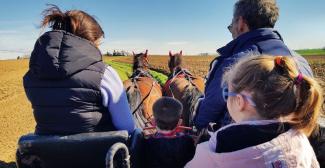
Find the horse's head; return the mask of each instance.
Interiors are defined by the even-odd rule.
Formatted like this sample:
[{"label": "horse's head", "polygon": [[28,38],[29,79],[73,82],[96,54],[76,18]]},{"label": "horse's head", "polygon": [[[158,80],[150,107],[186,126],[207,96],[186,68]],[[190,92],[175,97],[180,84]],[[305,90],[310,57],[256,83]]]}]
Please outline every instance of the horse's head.
[{"label": "horse's head", "polygon": [[170,52],[169,50],[169,58],[168,65],[171,73],[173,73],[177,68],[181,68],[182,64],[182,51],[178,52],[180,53],[172,54],[171,50]]},{"label": "horse's head", "polygon": [[147,71],[149,69],[148,56],[148,50],[147,50],[143,53],[135,54],[133,51],[133,72],[134,72],[139,69]]}]

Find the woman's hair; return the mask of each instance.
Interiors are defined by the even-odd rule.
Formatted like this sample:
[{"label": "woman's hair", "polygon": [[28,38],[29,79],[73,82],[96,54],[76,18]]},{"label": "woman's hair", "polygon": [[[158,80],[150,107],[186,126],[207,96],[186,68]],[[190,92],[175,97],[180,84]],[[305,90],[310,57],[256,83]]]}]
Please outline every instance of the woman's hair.
[{"label": "woman's hair", "polygon": [[320,112],[323,100],[321,87],[319,85],[314,79],[303,75],[298,70],[296,64],[292,58],[278,56],[278,57],[262,55],[263,56],[251,56],[241,60],[225,73],[223,80],[223,84],[228,84],[232,86],[235,92],[239,93],[243,91],[251,92],[253,101],[256,103],[256,110],[260,116],[266,119],[276,119],[283,117],[289,118],[289,121],[293,127],[301,131],[308,136],[315,129]]},{"label": "woman's hair", "polygon": [[156,122],[158,128],[164,130],[171,130],[175,129],[181,116],[183,108],[182,104],[177,100],[173,98],[167,97],[163,97],[159,99],[153,104],[153,112],[154,118]]},{"label": "woman's hair", "polygon": [[53,30],[63,30],[70,33],[88,40],[94,43],[99,39],[102,37],[104,37],[104,33],[101,27],[95,19],[91,16],[85,12],[80,10],[72,10],[64,12],[61,11],[57,6],[53,5],[48,5],[51,6],[47,9],[45,9],[42,13],[44,17],[41,23],[41,27],[44,28],[48,26]]}]

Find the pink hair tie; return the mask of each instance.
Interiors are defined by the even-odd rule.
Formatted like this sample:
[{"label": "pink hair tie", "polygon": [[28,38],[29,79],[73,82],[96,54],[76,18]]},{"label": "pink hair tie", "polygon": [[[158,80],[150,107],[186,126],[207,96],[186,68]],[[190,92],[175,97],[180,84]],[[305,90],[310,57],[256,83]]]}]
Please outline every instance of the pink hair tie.
[{"label": "pink hair tie", "polygon": [[297,77],[295,79],[295,84],[301,85],[299,84],[301,84],[303,80],[303,76],[302,73],[299,73]]}]

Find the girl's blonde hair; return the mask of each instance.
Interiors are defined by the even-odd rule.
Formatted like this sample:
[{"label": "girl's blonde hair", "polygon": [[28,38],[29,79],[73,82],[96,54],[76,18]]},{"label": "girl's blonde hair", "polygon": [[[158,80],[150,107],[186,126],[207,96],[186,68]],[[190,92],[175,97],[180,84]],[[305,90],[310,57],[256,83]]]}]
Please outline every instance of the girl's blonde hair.
[{"label": "girl's blonde hair", "polygon": [[300,74],[297,68],[296,64],[292,58],[278,56],[278,57],[263,55],[261,56],[251,56],[241,60],[225,73],[223,80],[223,84],[230,84],[233,88],[235,92],[239,93],[245,90],[252,93],[252,98],[256,105],[256,109],[259,115],[266,119],[277,119],[281,117],[287,117],[292,126],[309,136],[316,127],[323,100],[321,87],[319,85],[314,79]]}]

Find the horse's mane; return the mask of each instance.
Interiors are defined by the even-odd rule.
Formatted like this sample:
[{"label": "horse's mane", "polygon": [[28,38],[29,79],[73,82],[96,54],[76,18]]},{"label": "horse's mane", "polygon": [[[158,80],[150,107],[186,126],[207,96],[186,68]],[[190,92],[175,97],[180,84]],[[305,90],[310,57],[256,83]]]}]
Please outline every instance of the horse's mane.
[{"label": "horse's mane", "polygon": [[187,115],[189,118],[185,123],[189,126],[193,125],[192,120],[193,122],[193,118],[195,115],[195,106],[199,98],[203,95],[196,86],[192,87],[189,87],[189,85],[184,89],[184,93],[182,97],[184,108],[187,107],[189,108],[184,111],[186,111],[191,114]]},{"label": "horse's mane", "polygon": [[132,85],[127,88],[126,91],[127,96],[131,111],[134,114],[132,114],[136,122],[137,127],[140,128],[144,128],[147,121],[143,115],[142,106],[142,104],[136,111],[137,106],[141,103],[141,99],[142,100],[140,91],[137,86],[136,84],[134,85]]}]

